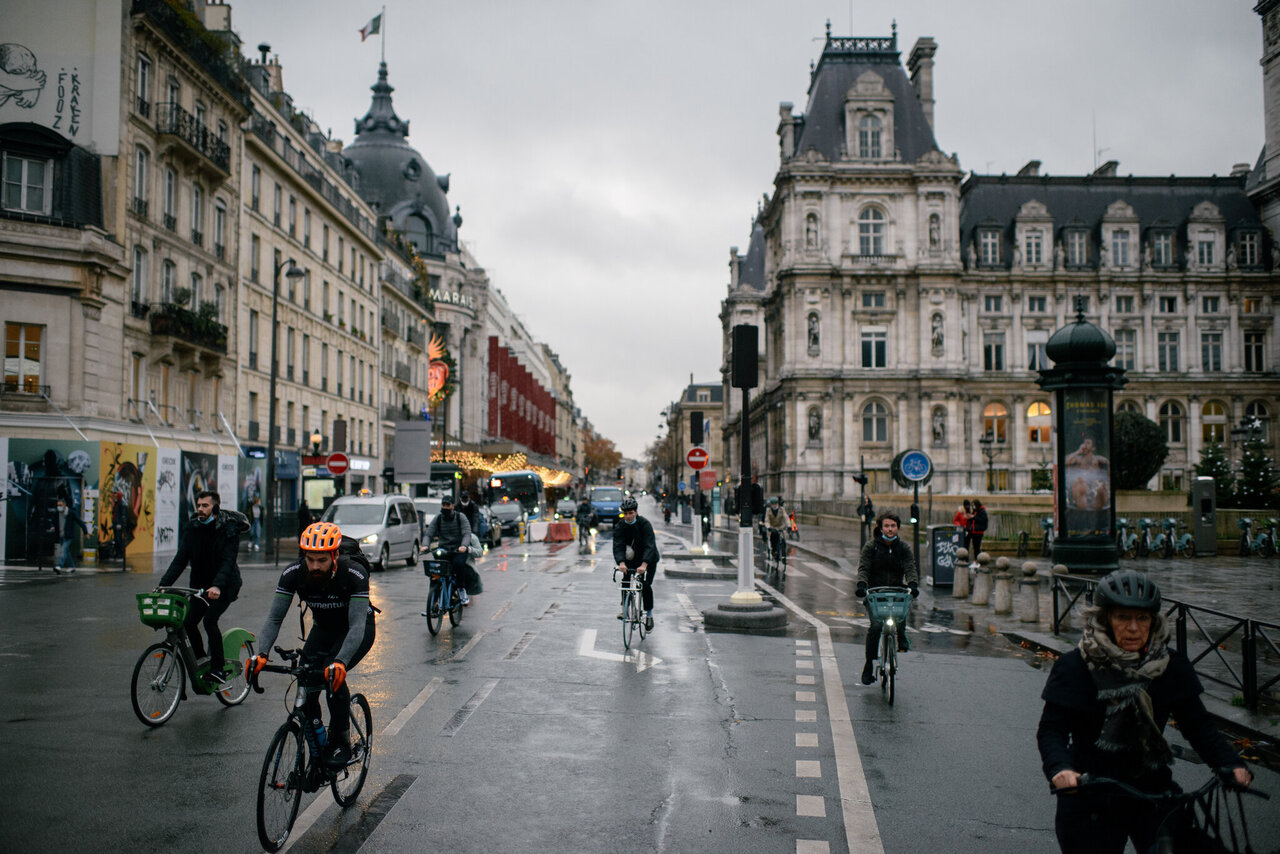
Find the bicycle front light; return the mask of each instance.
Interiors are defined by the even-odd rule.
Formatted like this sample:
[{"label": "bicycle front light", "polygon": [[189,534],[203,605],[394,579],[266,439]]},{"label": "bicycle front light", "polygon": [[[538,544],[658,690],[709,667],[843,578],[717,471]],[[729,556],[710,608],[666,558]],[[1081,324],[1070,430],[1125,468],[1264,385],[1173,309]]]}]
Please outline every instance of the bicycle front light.
[{"label": "bicycle front light", "polygon": [[378,535],[375,533],[367,536],[362,539],[361,542],[367,544],[375,544],[378,540]]},{"label": "bicycle front light", "polygon": [[894,627],[895,623],[892,617],[891,617],[886,620],[886,626],[890,627]]}]

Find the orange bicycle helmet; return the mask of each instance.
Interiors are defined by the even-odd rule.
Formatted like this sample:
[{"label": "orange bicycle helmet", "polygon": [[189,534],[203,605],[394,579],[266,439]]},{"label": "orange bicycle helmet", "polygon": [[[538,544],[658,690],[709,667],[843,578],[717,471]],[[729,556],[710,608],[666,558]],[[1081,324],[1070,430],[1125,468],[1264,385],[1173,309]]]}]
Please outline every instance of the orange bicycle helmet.
[{"label": "orange bicycle helmet", "polygon": [[341,542],[342,534],[338,526],[330,522],[317,522],[310,525],[303,531],[299,542],[300,548],[304,551],[336,552]]}]

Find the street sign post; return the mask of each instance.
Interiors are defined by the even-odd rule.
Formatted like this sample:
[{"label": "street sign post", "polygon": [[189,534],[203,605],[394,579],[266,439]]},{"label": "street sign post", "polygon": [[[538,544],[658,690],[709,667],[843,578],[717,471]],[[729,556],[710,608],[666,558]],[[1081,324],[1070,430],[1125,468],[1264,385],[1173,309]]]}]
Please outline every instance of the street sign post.
[{"label": "street sign post", "polygon": [[698,447],[694,447],[686,454],[686,462],[692,469],[697,470],[704,468],[709,463],[709,455],[706,450]]},{"label": "street sign post", "polygon": [[326,466],[331,474],[336,477],[346,473],[350,465],[350,461],[345,453],[336,452],[329,455],[326,461]]}]

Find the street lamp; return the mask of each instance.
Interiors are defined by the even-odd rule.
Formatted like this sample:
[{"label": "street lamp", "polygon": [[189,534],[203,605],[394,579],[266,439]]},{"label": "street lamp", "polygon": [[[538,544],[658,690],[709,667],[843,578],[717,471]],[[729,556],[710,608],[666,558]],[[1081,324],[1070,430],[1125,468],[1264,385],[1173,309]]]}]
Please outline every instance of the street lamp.
[{"label": "street lamp", "polygon": [[992,431],[988,431],[985,435],[977,440],[988,463],[987,493],[995,491],[994,486],[993,464],[996,457],[1003,451],[1003,447],[996,444],[1003,443],[1003,439],[997,440]]},{"label": "street lamp", "polygon": [[268,546],[274,557],[279,558],[275,534],[276,497],[275,488],[276,408],[277,397],[276,390],[278,375],[278,337],[277,320],[280,277],[281,272],[287,267],[286,277],[292,279],[304,278],[306,272],[297,265],[292,257],[274,264],[272,298],[269,397],[267,465],[267,508],[265,529]]},{"label": "street lamp", "polygon": [[312,433],[309,437],[313,455],[318,455],[319,453],[323,437],[318,427]]}]

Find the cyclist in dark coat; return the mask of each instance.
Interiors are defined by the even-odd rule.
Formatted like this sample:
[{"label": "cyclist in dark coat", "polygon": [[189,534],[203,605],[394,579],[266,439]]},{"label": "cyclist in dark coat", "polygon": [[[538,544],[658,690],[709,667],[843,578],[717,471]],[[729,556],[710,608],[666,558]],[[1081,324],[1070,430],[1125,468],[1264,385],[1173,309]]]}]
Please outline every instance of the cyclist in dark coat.
[{"label": "cyclist in dark coat", "polygon": [[[907,586],[914,598],[919,595],[919,576],[913,552],[899,537],[900,518],[893,511],[885,511],[877,518],[872,539],[861,549],[855,594],[859,598],[865,597],[869,587]],[[874,659],[877,655],[883,625],[879,620],[871,619],[866,642],[865,663],[861,681],[865,685],[873,684]],[[905,622],[899,621],[897,627],[898,651],[908,651]]]},{"label": "cyclist in dark coat", "polygon": [[[1171,715],[1200,757],[1244,787],[1253,779],[1245,764],[1224,739],[1200,699],[1203,689],[1187,658],[1168,647],[1169,627],[1160,609],[1160,591],[1152,579],[1134,570],[1118,570],[1099,580],[1079,645],[1056,662],[1042,694],[1045,704],[1037,733],[1044,774],[1055,790],[1075,788],[1082,773],[1110,777],[1152,794],[1176,789],[1170,769],[1173,756],[1162,732]],[[1154,805],[1116,795],[1110,790],[1083,791],[1059,795],[1055,827],[1063,854],[1120,854],[1130,838],[1138,851],[1147,851],[1154,841],[1162,816]]]},{"label": "cyclist in dark coat", "polygon": [[198,659],[205,655],[204,643],[197,626],[202,622],[209,638],[210,680],[217,682],[225,664],[223,645],[218,620],[238,596],[242,583],[237,561],[240,527],[221,511],[219,493],[205,490],[197,495],[195,516],[190,519],[180,541],[178,550],[160,581],[159,586],[170,586],[179,578],[189,563],[191,568],[190,583],[192,587],[205,589],[206,601],[192,597],[184,624],[194,653]]},{"label": "cyclist in dark coat", "polygon": [[454,579],[463,587],[461,597],[463,606],[470,604],[470,595],[478,595],[482,590],[478,573],[470,565],[468,560],[475,556],[470,554],[471,529],[467,514],[454,509],[453,497],[446,495],[441,498],[441,510],[433,519],[424,536],[424,540],[429,544],[438,539],[439,547],[450,550]]},{"label": "cyclist in dark coat", "polygon": [[[652,525],[648,520],[638,515],[638,505],[635,498],[628,496],[619,504],[623,516],[622,523],[615,526],[613,534],[613,556],[618,568],[623,571],[625,580],[633,572],[639,573],[642,581],[642,602],[645,613],[645,630],[652,630],[654,623],[652,614],[653,602],[652,582],[656,572],[656,565],[660,558]],[[618,619],[623,619],[620,611]]]}]

